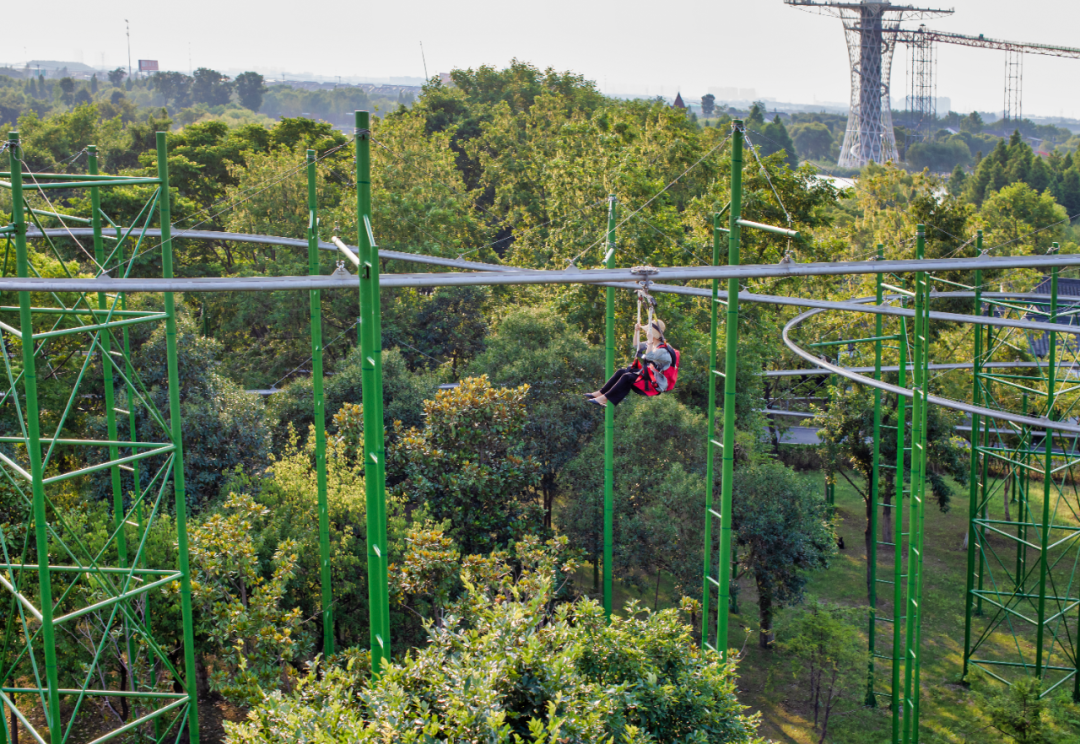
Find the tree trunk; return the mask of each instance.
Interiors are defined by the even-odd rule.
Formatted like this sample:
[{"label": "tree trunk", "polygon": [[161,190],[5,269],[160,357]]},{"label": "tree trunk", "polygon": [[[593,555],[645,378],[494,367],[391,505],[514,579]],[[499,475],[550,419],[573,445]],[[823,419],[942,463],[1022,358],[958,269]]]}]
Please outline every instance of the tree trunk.
[{"label": "tree trunk", "polygon": [[764,586],[762,581],[758,579],[757,583],[759,594],[759,617],[760,623],[759,646],[763,649],[767,650],[771,648],[774,638],[774,633],[772,628],[773,612],[771,592],[768,588]]},{"label": "tree trunk", "polygon": [[660,585],[661,573],[661,569],[658,569],[657,576],[654,599],[654,613],[658,607],[658,598]]},{"label": "tree trunk", "polygon": [[835,668],[832,674],[828,691],[826,693],[826,698],[821,735],[817,744],[824,744],[826,738],[829,719],[835,700],[834,693],[838,672]]}]

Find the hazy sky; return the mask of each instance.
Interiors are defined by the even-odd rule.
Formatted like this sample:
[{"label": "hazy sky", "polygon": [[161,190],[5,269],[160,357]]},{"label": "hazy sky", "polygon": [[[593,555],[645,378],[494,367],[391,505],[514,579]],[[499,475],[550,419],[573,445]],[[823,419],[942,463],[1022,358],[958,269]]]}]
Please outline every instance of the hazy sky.
[{"label": "hazy sky", "polygon": [[[515,57],[543,67],[579,72],[610,93],[643,93],[698,98],[714,85],[756,89],[757,96],[802,102],[848,100],[849,75],[840,21],[785,6],[781,0],[745,0],[739,3],[692,0],[601,2],[558,0],[529,4],[490,0],[413,0],[373,3],[326,0],[311,3],[190,0],[169,3],[56,0],[50,4],[10,3],[4,13],[6,33],[0,62],[46,59],[74,60],[96,65],[127,66],[124,18],[131,20],[131,57],[160,59],[161,68],[188,71],[190,64],[221,69],[284,70],[295,75],[424,76],[419,43],[423,41],[429,74],[482,64],[503,65]],[[927,22],[932,28],[1019,41],[1076,45],[1080,5],[1069,0],[954,0],[955,15]],[[1003,103],[1004,53],[939,45],[938,95],[952,98],[954,111],[999,110]],[[1080,61],[1025,55],[1024,114],[1080,116]],[[893,98],[903,97],[907,55],[900,55],[893,65]]]}]

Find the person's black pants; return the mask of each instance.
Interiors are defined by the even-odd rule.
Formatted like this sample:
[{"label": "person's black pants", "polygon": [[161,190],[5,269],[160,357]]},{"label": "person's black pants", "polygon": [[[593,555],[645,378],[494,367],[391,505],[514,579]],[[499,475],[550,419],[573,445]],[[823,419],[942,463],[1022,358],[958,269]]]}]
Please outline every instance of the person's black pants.
[{"label": "person's black pants", "polygon": [[600,391],[612,405],[618,405],[627,395],[631,390],[643,396],[642,392],[633,387],[633,383],[637,381],[641,371],[629,367],[618,369],[600,390]]}]

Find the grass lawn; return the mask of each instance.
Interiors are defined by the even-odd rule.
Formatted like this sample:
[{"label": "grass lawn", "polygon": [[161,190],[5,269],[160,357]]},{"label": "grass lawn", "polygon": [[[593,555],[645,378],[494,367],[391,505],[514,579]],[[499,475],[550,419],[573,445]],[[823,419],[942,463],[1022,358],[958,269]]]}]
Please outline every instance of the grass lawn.
[{"label": "grass lawn", "polygon": [[[922,618],[922,668],[920,741],[924,744],[1010,741],[988,727],[978,713],[972,691],[960,684],[964,632],[966,553],[963,546],[968,510],[968,489],[954,484],[951,509],[943,514],[935,504],[928,505],[925,521],[925,549]],[[757,644],[757,595],[752,581],[744,578],[739,598],[740,614],[730,616],[729,646],[742,650],[739,687],[741,700],[763,716],[762,734],[773,741],[788,744],[810,744],[818,741],[802,679],[793,677],[790,663],[780,652],[761,650]],[[859,494],[841,477],[836,486],[837,528],[845,543],[828,570],[816,573],[809,584],[808,598],[866,608],[865,508]],[[864,707],[865,677],[851,681],[852,692],[830,721],[828,741],[834,744],[878,744],[890,741],[891,723],[887,698],[879,698],[878,708]],[[1017,645],[1007,626],[990,635],[981,653],[984,658],[1016,658]],[[615,608],[635,597],[648,607],[653,605],[655,584],[642,593],[616,583]],[[877,660],[876,691],[889,693],[890,662]],[[1080,709],[1072,709],[1073,729],[1058,727],[1065,741],[1080,742]],[[1002,538],[989,540],[993,549],[1008,561],[1015,553],[1015,544]],[[878,652],[891,652],[891,626],[878,623]],[[891,586],[882,584],[879,589],[879,613],[891,616]],[[1034,658],[1034,631],[1020,635],[1019,648],[1030,660]],[[975,672],[974,690],[992,693],[1001,685]],[[661,577],[659,606],[675,604],[670,584]],[[581,569],[578,586],[592,587],[592,566]],[[990,518],[1004,518],[1000,494],[990,506]],[[1076,550],[1056,568],[1068,580]],[[1041,509],[1041,484],[1031,487],[1032,509]],[[1070,612],[1067,631],[1077,638],[1077,609]],[[881,560],[878,569],[891,579],[891,560]],[[1066,498],[1075,506],[1077,501],[1070,487]],[[783,614],[776,619],[777,630],[782,632]],[[1066,664],[1059,651],[1053,663]],[[1060,689],[1071,692],[1071,680]],[[808,476],[820,480],[820,474]]]}]

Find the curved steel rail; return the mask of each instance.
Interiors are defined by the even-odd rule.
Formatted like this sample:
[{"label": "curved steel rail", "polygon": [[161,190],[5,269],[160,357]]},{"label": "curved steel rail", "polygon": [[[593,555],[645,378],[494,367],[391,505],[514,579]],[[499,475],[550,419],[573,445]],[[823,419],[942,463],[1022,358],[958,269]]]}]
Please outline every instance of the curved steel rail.
[{"label": "curved steel rail", "polygon": [[[857,383],[909,398],[914,396],[913,390],[873,379],[822,359],[803,349],[792,341],[790,335],[791,330],[807,319],[825,311],[825,309],[817,308],[806,311],[793,318],[785,325],[782,335],[785,345],[797,355],[821,368]],[[955,410],[1032,427],[1072,433],[1080,433],[1080,426],[1051,420],[1043,417],[1033,417],[1008,413],[928,394],[926,400],[931,403]]]}]

